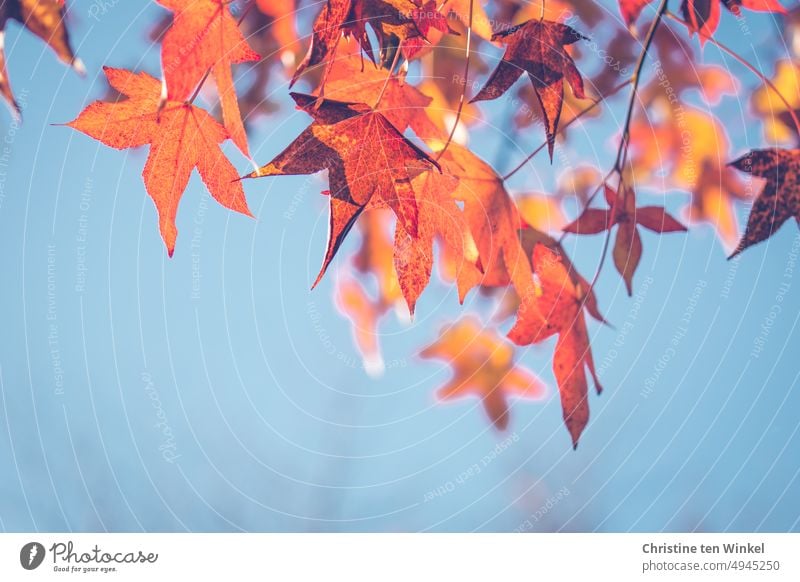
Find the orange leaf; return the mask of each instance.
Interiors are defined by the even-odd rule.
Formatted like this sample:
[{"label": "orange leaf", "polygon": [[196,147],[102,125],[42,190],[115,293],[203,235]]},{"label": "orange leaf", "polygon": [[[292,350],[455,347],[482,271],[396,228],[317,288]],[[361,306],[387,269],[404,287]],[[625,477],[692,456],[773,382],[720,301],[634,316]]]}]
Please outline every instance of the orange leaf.
[{"label": "orange leaf", "polygon": [[352,261],[355,268],[362,274],[371,274],[375,277],[377,284],[380,304],[387,307],[394,305],[402,296],[394,265],[393,252],[393,241],[389,233],[391,225],[391,211],[384,209],[373,209],[363,213],[358,224],[361,237],[361,244]]},{"label": "orange leaf", "polygon": [[679,115],[676,110],[663,96],[651,104],[647,120],[634,121],[631,126],[631,144],[632,172],[625,178],[628,183],[645,183],[653,181],[663,188],[663,177],[658,177],[666,170],[668,174],[668,184],[672,187],[691,192],[692,198],[686,213],[690,221],[708,221],[714,226],[719,237],[728,249],[733,248],[738,238],[734,201],[747,199],[748,189],[733,169],[724,165],[725,154],[729,149],[729,142],[724,124],[714,116],[685,104],[681,106]]},{"label": "orange leaf", "polygon": [[175,101],[185,100],[190,97],[209,70],[213,72],[222,106],[224,123],[234,142],[244,154],[250,156],[231,72],[231,64],[257,60],[261,57],[248,46],[229,8],[230,0],[156,0],[162,5],[175,13],[173,23],[163,38],[161,59],[167,90],[168,99]]},{"label": "orange leaf", "polygon": [[279,175],[308,175],[327,169],[330,185],[330,215],[328,248],[320,271],[314,286],[320,281],[336,252],[361,213],[366,209],[389,205],[398,218],[398,227],[412,237],[417,237],[419,219],[417,199],[411,180],[412,174],[438,166],[428,155],[409,141],[381,114],[362,103],[348,103],[330,100],[319,101],[315,96],[291,93],[298,106],[314,118],[314,122],[307,128],[283,151],[270,162],[247,176],[251,178]]},{"label": "orange leaf", "polygon": [[104,68],[105,73],[111,86],[129,99],[112,103],[99,101],[90,105],[73,121],[68,125],[113,148],[123,149],[147,145],[151,146],[143,174],[146,189],[158,209],[160,230],[170,256],[173,254],[177,232],[175,221],[178,205],[193,169],[197,169],[212,196],[225,207],[251,216],[236,170],[223,154],[219,146],[228,136],[226,130],[204,111],[185,102],[168,101],[160,110],[161,82],[145,73],[136,74],[122,69]]},{"label": "orange leaf", "polygon": [[476,247],[480,266],[484,274],[480,284],[491,287],[513,285],[516,292],[521,297],[533,292],[533,281],[529,258],[521,245],[519,231],[522,225],[517,209],[505,188],[502,180],[488,164],[464,147],[451,143],[441,160],[446,173],[458,179],[458,186],[451,196],[464,202],[464,215]]},{"label": "orange leaf", "polygon": [[60,60],[70,65],[80,74],[84,74],[84,68],[81,60],[75,57],[70,43],[69,34],[65,20],[65,8],[63,0],[7,0],[0,3],[0,93],[12,110],[19,116],[20,110],[13,94],[6,69],[3,41],[6,22],[10,19],[17,20],[28,30],[44,41],[53,49]]},{"label": "orange leaf", "polygon": [[352,331],[356,346],[362,357],[364,368],[371,376],[378,376],[383,372],[384,366],[380,350],[377,333],[378,321],[386,311],[386,307],[371,300],[360,284],[353,279],[344,277],[338,281],[336,298],[339,309],[352,323]]},{"label": "orange leaf", "polygon": [[420,352],[420,356],[427,359],[438,359],[446,361],[453,369],[453,377],[436,393],[441,400],[457,399],[473,394],[481,399],[487,415],[495,427],[500,430],[507,428],[509,419],[507,397],[512,396],[530,398],[542,398],[546,388],[535,375],[514,363],[514,348],[489,329],[482,326],[476,319],[468,317],[444,328],[438,340]]},{"label": "orange leaf", "polygon": [[558,255],[568,272],[571,280],[580,296],[584,297],[584,307],[593,318],[602,323],[608,323],[600,312],[596,296],[588,281],[577,271],[560,243],[553,237],[534,228],[526,227],[521,232],[521,240],[522,246],[531,262],[531,266],[533,270],[533,250],[539,244],[543,245]]},{"label": "orange leaf", "polygon": [[573,282],[560,256],[542,244],[536,244],[533,253],[533,264],[538,280],[537,291],[534,295],[523,298],[518,321],[509,333],[509,338],[520,346],[540,342],[558,333],[553,363],[553,367],[560,392],[564,421],[572,439],[573,447],[577,448],[578,440],[589,419],[588,385],[584,367],[588,368],[593,377],[598,395],[602,390],[595,373],[587,329],[583,313],[584,302],[581,291]]},{"label": "orange leaf", "polygon": [[387,80],[388,71],[376,67],[369,64],[365,66],[361,59],[352,54],[345,58],[339,58],[331,65],[324,91],[326,98],[355,102],[375,103],[381,95],[376,111],[382,113],[401,133],[410,127],[420,139],[436,138],[445,139],[446,135],[431,119],[426,110],[432,100],[402,78],[393,75]]}]

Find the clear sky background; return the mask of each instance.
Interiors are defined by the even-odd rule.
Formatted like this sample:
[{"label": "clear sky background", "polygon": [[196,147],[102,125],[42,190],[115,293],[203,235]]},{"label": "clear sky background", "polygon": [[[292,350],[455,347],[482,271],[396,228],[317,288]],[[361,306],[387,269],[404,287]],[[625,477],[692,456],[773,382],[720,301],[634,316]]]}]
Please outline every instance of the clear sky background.
[{"label": "clear sky background", "polygon": [[[797,324],[800,313],[800,237],[795,223],[787,223],[775,237],[731,262],[709,226],[697,226],[688,235],[648,236],[631,299],[610,264],[597,287],[601,307],[615,328],[590,324],[594,354],[606,391],[591,398],[592,418],[575,453],[564,428],[550,365],[553,343],[518,350],[521,362],[552,386],[546,400],[515,402],[508,433],[492,431],[477,400],[439,406],[433,393],[451,374],[441,362],[421,361],[415,353],[437,336],[440,326],[467,311],[490,312],[474,293],[460,309],[454,291],[436,280],[422,297],[411,325],[388,316],[381,330],[386,374],[374,380],[361,369],[348,323],[335,308],[332,294],[336,268],[313,293],[309,290],[323,253],[327,224],[324,177],[252,180],[245,188],[255,220],[230,213],[211,200],[195,174],[177,215],[179,235],[174,259],[168,258],[157,230],[156,212],[140,181],[145,151],[117,152],[62,126],[104,91],[103,64],[159,72],[159,52],[145,37],[162,9],[149,2],[119,2],[95,20],[84,3],[72,2],[73,41],[89,72],[84,79],[62,66],[46,46],[12,22],[5,39],[9,73],[26,118],[20,128],[2,111],[0,133],[11,159],[0,175],[0,273],[0,526],[3,530],[108,531],[511,531],[797,531],[800,527],[800,401]],[[518,190],[552,191],[558,177],[579,162],[610,168],[626,98],[620,95],[603,118],[575,129],[553,166],[541,155],[511,183]],[[263,164],[290,142],[310,119],[287,104],[285,80],[275,77],[272,87],[284,105],[279,113],[259,123],[250,141],[255,160]],[[729,159],[766,144],[745,96],[758,82],[733,63],[745,97],[725,98],[718,107],[733,144]],[[771,77],[771,62],[786,52],[771,16],[747,14],[751,37],[742,39],[734,19],[725,12],[720,34],[750,58],[757,53]],[[542,140],[537,127],[507,143],[501,129],[486,124],[473,134],[473,148],[487,159],[515,163]],[[565,245],[584,274],[594,273],[599,239],[579,242],[568,236]],[[688,198],[674,193],[665,202],[677,214]],[[249,164],[231,148],[225,148],[243,174]],[[724,62],[712,46],[705,47],[704,62]],[[652,190],[641,199],[652,204],[664,198]],[[489,119],[497,122],[502,109],[489,107]],[[355,232],[341,256],[357,248]],[[618,20],[616,2],[602,4]],[[501,51],[487,48],[492,67]],[[308,31],[308,10],[300,23]]]}]

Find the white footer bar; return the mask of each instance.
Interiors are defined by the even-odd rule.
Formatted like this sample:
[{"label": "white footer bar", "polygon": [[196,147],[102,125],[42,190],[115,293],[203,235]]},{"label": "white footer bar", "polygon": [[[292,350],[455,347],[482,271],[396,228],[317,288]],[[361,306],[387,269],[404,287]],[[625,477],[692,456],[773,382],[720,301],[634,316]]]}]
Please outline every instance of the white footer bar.
[{"label": "white footer bar", "polygon": [[658,581],[685,580],[730,582],[758,580],[781,581],[800,581],[800,534],[328,534],[41,534],[0,534],[0,580],[107,580],[111,581],[210,580],[347,581],[455,581],[580,580],[649,580]]}]

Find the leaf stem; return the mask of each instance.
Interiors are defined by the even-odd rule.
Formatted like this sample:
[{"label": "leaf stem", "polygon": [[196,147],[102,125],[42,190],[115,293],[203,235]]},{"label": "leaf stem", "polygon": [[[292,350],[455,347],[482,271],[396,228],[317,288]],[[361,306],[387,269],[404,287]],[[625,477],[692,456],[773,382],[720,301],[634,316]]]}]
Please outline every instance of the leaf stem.
[{"label": "leaf stem", "polygon": [[394,75],[394,71],[398,64],[402,49],[403,40],[400,40],[396,49],[394,57],[388,71],[388,73],[380,92],[373,107],[373,110],[377,110],[388,86],[389,82]]},{"label": "leaf stem", "polygon": [[[213,66],[207,69],[191,97],[187,101],[188,104],[193,104],[211,73],[213,69]],[[255,4],[255,0],[251,0],[243,10],[241,15],[236,26],[240,26]],[[232,4],[232,1],[227,3]]]},{"label": "leaf stem", "polygon": [[471,54],[472,32],[474,9],[474,0],[469,1],[468,22],[466,36],[466,54],[463,81],[463,89],[459,99],[458,107],[454,121],[448,137],[444,145],[435,158],[436,163],[443,156],[453,139],[462,115],[468,83],[470,68]]},{"label": "leaf stem", "polygon": [[[770,89],[774,92],[786,108],[793,121],[798,134],[800,134],[800,120],[795,112],[795,108],[791,106],[786,98],[771,80],[770,80],[753,65],[743,57],[727,46],[716,40],[705,32],[699,31],[701,35],[712,44],[733,58],[749,70],[765,84]],[[670,11],[666,11],[665,16],[681,24],[688,26],[687,22]]]}]

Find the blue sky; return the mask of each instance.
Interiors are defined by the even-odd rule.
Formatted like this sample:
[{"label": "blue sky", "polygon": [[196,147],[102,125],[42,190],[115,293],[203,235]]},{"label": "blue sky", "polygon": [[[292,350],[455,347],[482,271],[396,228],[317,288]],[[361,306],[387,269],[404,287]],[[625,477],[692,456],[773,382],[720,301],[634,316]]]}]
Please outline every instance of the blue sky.
[{"label": "blue sky", "polygon": [[[590,324],[594,353],[606,392],[591,398],[592,417],[578,450],[573,453],[553,389],[545,401],[516,402],[507,434],[491,430],[477,400],[439,406],[432,395],[450,374],[441,362],[423,361],[414,355],[464,310],[489,311],[474,294],[460,309],[454,290],[437,281],[422,295],[413,324],[386,318],[382,342],[387,373],[373,380],[360,368],[347,321],[337,312],[331,295],[336,270],[314,291],[308,291],[323,253],[327,224],[323,177],[263,179],[245,185],[254,219],[232,214],[212,201],[195,175],[179,208],[177,253],[169,260],[158,233],[155,210],[141,183],[144,151],[118,152],[58,124],[71,120],[86,104],[103,95],[103,64],[159,72],[158,49],[144,39],[160,8],[119,3],[97,19],[73,2],[73,41],[89,72],[83,79],[61,65],[39,40],[10,23],[5,42],[10,77],[25,114],[20,128],[4,113],[0,128],[11,159],[2,176],[0,317],[5,331],[0,338],[0,526],[3,530],[216,531],[685,531],[800,530],[800,391],[795,350],[800,299],[796,269],[800,238],[794,223],[731,263],[709,227],[700,225],[685,236],[647,236],[632,299],[610,267],[597,286],[601,306],[614,328]],[[553,166],[541,155],[511,184],[517,189],[550,190],[567,164],[586,162],[609,168],[626,97],[619,97],[605,119],[586,126],[594,142],[577,133]],[[283,108],[250,136],[253,157],[264,164],[309,123],[282,98]],[[522,134],[500,157],[503,134],[488,125],[473,135],[473,147],[487,159],[520,159],[540,142],[539,130]],[[754,36],[740,47],[770,63],[781,54],[769,16],[747,16]],[[518,351],[521,362],[553,386],[550,342]],[[765,143],[758,122],[727,126],[733,142],[730,158]],[[567,239],[566,247],[584,273],[593,273],[598,242]],[[722,119],[734,119],[746,101],[726,97],[719,107]],[[737,43],[736,21],[724,14],[722,37]],[[676,213],[687,197],[674,193],[665,202]],[[231,148],[226,149],[242,173],[249,164]],[[705,62],[722,62],[713,47],[705,47]],[[746,88],[758,84],[732,65]],[[286,95],[285,83],[275,81],[276,95]],[[355,235],[343,251],[356,248]],[[662,200],[655,191],[645,201]]]}]

